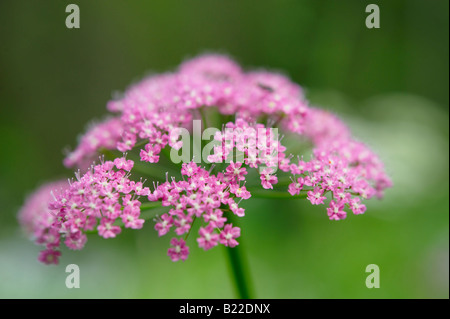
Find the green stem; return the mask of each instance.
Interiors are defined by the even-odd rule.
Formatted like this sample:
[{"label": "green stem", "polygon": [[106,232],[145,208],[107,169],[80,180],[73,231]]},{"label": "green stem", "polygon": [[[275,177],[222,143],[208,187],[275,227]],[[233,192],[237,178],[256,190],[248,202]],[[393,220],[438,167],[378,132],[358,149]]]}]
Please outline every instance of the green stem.
[{"label": "green stem", "polygon": [[307,197],[307,193],[306,192],[302,192],[298,195],[293,196],[286,191],[265,190],[254,190],[248,189],[250,192],[252,197],[257,198],[267,198],[288,199],[303,199]]},{"label": "green stem", "polygon": [[143,211],[158,207],[162,207],[162,205],[160,201],[156,201],[158,202],[148,202],[142,203],[140,207],[141,209],[141,211]]},{"label": "green stem", "polygon": [[195,214],[192,220],[191,226],[189,230],[184,239],[186,241],[189,236],[190,233],[193,227],[197,217],[196,216]]},{"label": "green stem", "polygon": [[[239,245],[233,248],[225,247],[228,257],[231,275],[234,282],[237,295],[238,299],[252,299],[253,297],[247,265],[246,261],[244,257],[243,245],[241,236],[239,239]],[[236,225],[236,220],[232,214],[227,214],[228,221],[232,221],[234,227]]]},{"label": "green stem", "polygon": [[199,110],[201,117],[202,122],[203,126],[202,124],[202,128],[203,132],[207,127],[208,129],[209,125],[207,117],[205,113],[206,111],[205,112],[205,107],[200,108]]},{"label": "green stem", "polygon": [[[172,149],[170,146],[166,146],[161,150],[161,154],[165,157],[168,163],[176,166],[178,168],[176,169],[181,169],[183,163],[182,161],[178,163],[174,163],[171,158],[170,154]],[[174,176],[174,174],[171,174],[171,176]],[[177,173],[180,171],[176,171]]]}]

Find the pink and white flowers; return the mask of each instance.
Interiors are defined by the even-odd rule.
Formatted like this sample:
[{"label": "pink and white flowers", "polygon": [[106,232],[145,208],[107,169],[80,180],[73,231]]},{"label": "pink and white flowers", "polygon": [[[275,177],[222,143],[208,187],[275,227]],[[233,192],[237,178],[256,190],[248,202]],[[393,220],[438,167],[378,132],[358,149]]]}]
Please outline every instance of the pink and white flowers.
[{"label": "pink and white flowers", "polygon": [[[283,75],[262,71],[244,72],[233,60],[221,55],[205,55],[185,62],[174,72],[148,77],[126,91],[121,99],[110,101],[106,107],[112,114],[104,121],[90,127],[74,150],[68,154],[63,164],[69,167],[77,167],[76,179],[45,185],[29,198],[19,214],[19,219],[25,230],[35,238],[36,243],[45,246],[38,259],[47,264],[57,263],[61,254],[59,247],[62,242],[71,249],[82,249],[87,241],[86,231],[95,231],[104,238],[115,238],[124,228],[141,229],[147,218],[141,212],[162,206],[163,214],[151,216],[156,222],[154,227],[160,237],[174,231],[168,254],[173,261],[186,260],[189,253],[187,242],[195,224],[200,224],[196,241],[199,247],[208,250],[220,244],[230,247],[238,245],[241,229],[231,224],[231,218],[246,216],[241,202],[252,198],[256,178],[259,185],[258,192],[284,192],[298,198],[306,198],[314,205],[327,204],[327,216],[333,220],[343,220],[351,210],[354,214],[362,214],[367,210],[363,201],[374,196],[382,197],[384,190],[392,185],[379,158],[366,146],[352,137],[349,129],[335,116],[325,111],[308,106],[301,88]],[[193,130],[193,120],[202,120],[202,128],[208,128],[208,112],[216,112],[222,127],[213,136],[215,144],[204,163],[199,164],[200,159],[191,157],[185,163],[175,164],[167,154],[181,149],[187,140],[179,139],[179,130]],[[313,143],[312,156],[308,161],[299,154],[293,154],[282,144],[278,129],[284,134],[292,134],[306,138]],[[109,159],[96,164],[91,163],[102,154]]]}]

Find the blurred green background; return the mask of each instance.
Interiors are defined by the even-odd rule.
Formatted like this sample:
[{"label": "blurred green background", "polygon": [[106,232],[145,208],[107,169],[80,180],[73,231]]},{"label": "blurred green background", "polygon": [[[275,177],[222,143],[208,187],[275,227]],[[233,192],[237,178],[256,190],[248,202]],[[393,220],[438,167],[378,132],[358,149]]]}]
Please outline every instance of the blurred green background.
[{"label": "blurred green background", "polygon": [[[39,248],[26,239],[17,224],[16,214],[27,194],[44,182],[73,174],[62,166],[63,148],[76,145],[76,137],[92,119],[100,119],[105,113],[105,105],[112,95],[151,72],[170,70],[187,58],[203,52],[223,52],[231,55],[246,68],[261,67],[283,71],[303,86],[311,103],[336,112],[347,121],[357,137],[370,145],[383,159],[395,185],[382,201],[370,201],[365,216],[352,216],[341,222],[328,221],[324,207],[315,207],[304,201],[280,202],[258,199],[248,201],[246,217],[242,221],[243,239],[257,298],[449,298],[449,270],[449,76],[449,1],[312,1],[218,1],[124,1],[114,0],[40,1],[10,0],[0,2],[0,204],[0,298],[77,298],[81,297],[180,298],[225,298],[235,296],[230,282],[225,251],[220,247],[204,253],[190,237],[191,255],[186,262],[172,263],[166,255],[169,237],[159,238],[149,222],[142,231],[125,231],[116,239],[105,240],[93,235],[83,251],[72,252],[65,249],[59,266],[43,266],[36,261]],[[81,29],[65,28],[65,6],[72,2],[80,5]],[[77,263],[81,270],[81,289],[65,288],[65,265]],[[381,289],[368,289],[365,285],[365,266],[373,263],[381,267]],[[378,3],[381,13],[381,28],[368,30],[365,25],[367,3]]]}]

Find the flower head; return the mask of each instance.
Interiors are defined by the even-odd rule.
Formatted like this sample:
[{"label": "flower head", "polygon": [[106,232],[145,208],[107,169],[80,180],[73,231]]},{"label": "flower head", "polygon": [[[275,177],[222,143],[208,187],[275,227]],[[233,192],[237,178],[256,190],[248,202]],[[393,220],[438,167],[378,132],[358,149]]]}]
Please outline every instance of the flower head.
[{"label": "flower head", "polygon": [[[39,254],[39,260],[48,264],[57,263],[60,255],[59,246],[63,243],[71,249],[82,249],[87,241],[86,231],[97,231],[102,238],[114,238],[125,228],[142,229],[146,218],[141,213],[144,209],[161,208],[163,213],[150,215],[156,222],[154,227],[160,237],[172,232],[184,238],[172,238],[168,254],[173,261],[186,260],[189,250],[186,242],[195,223],[201,223],[196,241],[201,248],[208,250],[220,244],[230,247],[237,245],[242,230],[229,222],[229,216],[245,217],[246,212],[241,202],[250,199],[255,188],[262,188],[261,192],[286,191],[291,195],[306,198],[314,205],[325,204],[328,217],[333,220],[345,219],[349,208],[356,216],[367,211],[363,201],[375,196],[382,197],[384,190],[392,185],[381,160],[364,144],[355,139],[346,125],[336,116],[326,111],[310,107],[304,97],[302,88],[283,75],[266,71],[243,71],[241,67],[227,56],[214,54],[200,56],[184,62],[173,72],[148,77],[130,87],[119,99],[108,102],[107,109],[113,114],[104,121],[92,125],[80,139],[79,145],[63,160],[67,167],[78,167],[76,178],[66,183],[50,184],[39,190],[27,200],[19,215],[20,224],[46,249]],[[189,139],[184,139],[181,133],[194,131],[193,119],[202,119],[203,127],[207,126],[207,115],[214,112],[221,121],[221,129],[213,134],[214,144],[203,165],[198,158],[178,165],[171,163],[172,148],[182,152],[185,145],[190,151]],[[307,159],[282,143],[284,134],[301,137],[312,142],[311,158]],[[90,164],[100,154],[108,155],[108,161],[101,157],[100,163]],[[143,186],[148,179],[152,187]]]}]

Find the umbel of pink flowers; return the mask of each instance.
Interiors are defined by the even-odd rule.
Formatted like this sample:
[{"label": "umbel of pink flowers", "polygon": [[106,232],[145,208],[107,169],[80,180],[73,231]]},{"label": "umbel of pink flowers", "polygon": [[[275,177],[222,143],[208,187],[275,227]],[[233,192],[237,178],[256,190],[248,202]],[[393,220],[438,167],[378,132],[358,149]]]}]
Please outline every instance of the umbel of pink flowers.
[{"label": "umbel of pink flowers", "polygon": [[[110,101],[106,106],[111,115],[105,120],[90,127],[80,140],[79,145],[63,159],[65,167],[78,167],[75,179],[46,184],[30,195],[19,213],[19,222],[36,243],[45,247],[38,257],[45,264],[59,263],[61,241],[70,249],[82,249],[87,241],[86,232],[96,232],[104,238],[115,238],[124,228],[141,229],[146,220],[143,216],[144,211],[159,206],[167,209],[155,218],[155,229],[161,237],[173,230],[175,235],[167,252],[173,261],[186,260],[190,251],[186,241],[194,222],[200,223],[197,239],[198,246],[206,250],[221,244],[231,247],[237,246],[241,229],[229,222],[230,216],[245,217],[245,210],[240,205],[242,201],[250,199],[254,190],[245,188],[248,172],[254,171],[259,175],[260,191],[284,191],[292,196],[306,198],[314,205],[326,204],[328,217],[333,220],[345,219],[348,211],[361,215],[366,209],[363,201],[374,196],[382,197],[384,189],[392,185],[379,158],[365,145],[353,139],[347,127],[334,114],[309,106],[300,87],[282,75],[265,71],[244,72],[234,61],[223,55],[204,55],[185,62],[174,72],[151,76],[130,87],[120,99]],[[177,128],[191,129],[193,119],[202,119],[205,127],[212,111],[220,116],[223,134],[216,134],[215,138],[220,144],[227,137],[227,143],[215,147],[204,166],[191,162],[173,166],[181,173],[178,179],[167,174],[165,179],[160,180],[145,172],[145,167],[158,167],[163,156],[172,148],[179,150],[183,143],[171,132]],[[285,133],[305,138],[313,144],[312,155],[308,161],[299,154],[292,154],[271,133],[270,126],[275,126]],[[247,133],[249,128],[266,129],[265,139],[261,139]],[[246,155],[242,161],[226,161],[234,149]],[[280,178],[291,180],[287,187],[277,187]],[[136,161],[140,162],[140,169],[136,170]],[[225,134],[227,128],[235,129]]]}]

